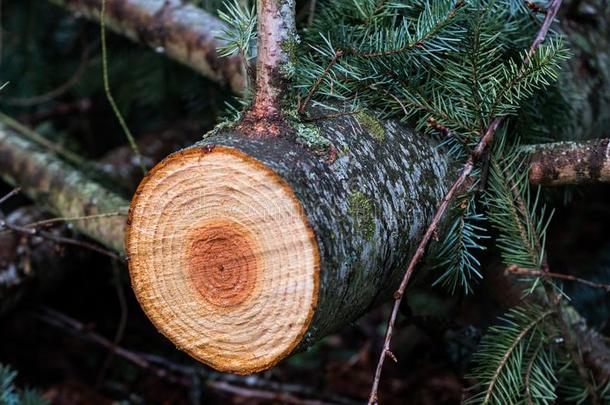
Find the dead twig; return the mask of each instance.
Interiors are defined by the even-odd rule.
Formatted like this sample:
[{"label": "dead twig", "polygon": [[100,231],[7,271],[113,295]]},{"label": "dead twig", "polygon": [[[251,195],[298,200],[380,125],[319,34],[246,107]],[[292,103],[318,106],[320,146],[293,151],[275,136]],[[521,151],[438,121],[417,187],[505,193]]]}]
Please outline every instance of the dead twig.
[{"label": "dead twig", "polygon": [[20,192],[22,190],[18,187],[16,188],[15,188],[8,193],[2,197],[0,199],[0,205],[4,203],[6,201]]},{"label": "dead twig", "polygon": [[469,156],[458,177],[454,182],[442,200],[433,218],[417,248],[416,251],[409,264],[398,289],[394,294],[394,304],[388,325],[381,354],[379,358],[371,391],[368,404],[373,404],[377,403],[377,395],[384,361],[390,352],[390,345],[396,320],[405,290],[415,268],[423,256],[428,243],[434,234],[446,210],[457,193],[470,175],[474,167],[475,162],[487,148],[493,139],[496,131],[502,121],[502,118],[496,118],[492,123],[474,150]]},{"label": "dead twig", "polygon": [[602,289],[610,293],[610,284],[597,283],[571,275],[558,273],[549,272],[544,272],[540,270],[526,268],[522,268],[515,265],[507,267],[506,272],[510,274],[521,275],[533,277],[547,277],[566,280],[579,283],[593,288],[597,288]]},{"label": "dead twig", "polygon": [[96,244],[72,238],[61,236],[34,228],[29,228],[9,223],[4,218],[0,218],[0,229],[5,228],[31,237],[35,237],[37,236],[61,244],[67,244],[77,246],[97,252],[116,260],[122,260],[119,255]]}]

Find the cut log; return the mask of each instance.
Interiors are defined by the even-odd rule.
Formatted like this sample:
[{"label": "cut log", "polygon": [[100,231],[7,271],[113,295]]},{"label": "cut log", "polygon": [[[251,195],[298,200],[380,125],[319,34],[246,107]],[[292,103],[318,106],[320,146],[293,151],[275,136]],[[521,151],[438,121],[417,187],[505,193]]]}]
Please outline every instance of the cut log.
[{"label": "cut log", "polygon": [[[147,235],[140,227],[134,207],[129,236],[138,249],[154,249],[149,258],[137,253],[130,258],[132,272],[138,259],[147,267],[155,257],[173,252],[176,264],[169,272],[162,266],[142,270],[133,281],[141,301],[147,300],[148,310],[158,327],[183,349],[209,364],[222,363],[222,355],[206,359],[205,343],[217,351],[219,347],[232,346],[224,355],[234,357],[223,368],[243,373],[271,366],[293,348],[304,347],[361,315],[390,294],[413,244],[417,243],[442,193],[445,178],[450,181],[447,158],[428,140],[392,123],[383,124],[381,132],[371,117],[355,116],[321,124],[321,134],[334,144],[336,150],[327,146],[326,157],[304,149],[290,139],[278,138],[274,142],[246,139],[236,134],[222,134],[169,157],[150,174],[141,186],[135,201],[143,201],[153,184],[167,189],[167,207],[145,208],[150,214],[144,225],[149,226],[163,216],[167,221]],[[120,211],[128,205],[127,201],[10,129],[0,126],[0,172],[5,180],[22,187],[24,193],[56,214],[65,217]],[[125,216],[75,222],[76,229],[121,253]],[[216,215],[232,215],[240,221],[237,225],[225,218],[207,226],[200,218],[208,201],[197,197],[200,188],[211,193],[217,203],[209,210]],[[238,335],[240,314],[253,301],[260,305],[251,311],[265,313],[244,326],[248,331]],[[281,336],[282,331],[285,338],[273,340],[274,346],[259,341],[262,348],[252,349],[249,342],[256,340],[256,334]],[[191,202],[178,206],[177,188],[190,186]],[[188,236],[178,226],[196,229],[190,236],[191,245],[177,245]],[[267,220],[251,231],[261,212],[261,206],[268,211]],[[169,288],[181,283],[185,289],[166,295]],[[294,284],[282,289],[289,280],[301,280],[303,289]],[[211,318],[217,322],[208,332],[203,326]],[[266,354],[244,360],[245,352],[262,353]],[[178,273],[182,268],[180,263],[188,263],[192,272]],[[243,274],[234,270],[239,260],[247,271]],[[307,256],[318,251],[318,261],[306,261]],[[157,236],[156,247],[142,242]],[[193,253],[189,256],[174,254],[187,248]],[[169,221],[171,215],[181,216],[180,224]],[[178,178],[183,178],[184,184],[168,188]],[[215,346],[210,344],[211,334],[218,339]],[[162,199],[152,196],[151,207]],[[146,277],[153,288],[146,293]],[[209,163],[222,158],[222,162],[211,167]],[[217,232],[225,238],[208,238]],[[236,349],[235,339],[245,339]],[[214,174],[209,183],[199,182]],[[253,260],[257,254],[267,261]],[[218,200],[220,191],[228,197]],[[229,163],[232,171],[221,169]],[[213,188],[216,181],[224,189]],[[159,184],[159,176],[168,177]]]},{"label": "cut log", "polygon": [[444,193],[450,167],[435,143],[391,122],[383,124],[369,116],[356,115],[319,123],[319,142],[327,144],[331,158],[317,154],[292,139],[278,138],[271,142],[249,138],[233,132],[225,132],[170,156],[154,168],[142,182],[132,202],[126,237],[126,246],[134,290],[144,310],[159,330],[180,348],[206,364],[223,371],[249,373],[269,368],[296,349],[310,344],[361,316],[371,306],[389,296],[395,290],[404,266]]}]

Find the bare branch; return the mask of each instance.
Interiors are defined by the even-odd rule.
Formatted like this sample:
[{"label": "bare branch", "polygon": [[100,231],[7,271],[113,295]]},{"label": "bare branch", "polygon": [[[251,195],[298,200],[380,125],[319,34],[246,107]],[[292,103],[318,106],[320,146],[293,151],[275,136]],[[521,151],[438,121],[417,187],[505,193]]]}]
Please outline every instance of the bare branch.
[{"label": "bare branch", "polygon": [[549,272],[551,271],[544,272],[540,270],[524,268],[521,268],[515,265],[507,267],[506,272],[515,275],[522,275],[532,277],[547,277],[566,280],[576,282],[593,288],[597,288],[605,290],[606,292],[610,292],[610,284],[597,283],[577,277],[572,275],[557,273]]},{"label": "bare branch", "polygon": [[[225,43],[214,35],[223,30],[223,24],[218,19],[199,8],[181,0],[108,0],[108,12],[107,25],[110,29],[135,41],[149,46],[157,51],[166,53],[169,57],[194,69],[206,77],[219,83],[229,85],[235,92],[243,91],[245,80],[241,60],[238,55],[225,58],[220,57],[217,52],[218,47]],[[102,0],[49,0],[53,3],[64,7],[75,13],[94,20],[99,20]]]},{"label": "bare branch", "polygon": [[284,132],[287,127],[282,115],[282,109],[290,82],[293,67],[294,48],[297,44],[295,20],[295,0],[257,0],[257,21],[258,37],[255,95],[252,107],[247,111],[239,127],[242,132],[248,136],[256,138],[262,138],[275,137]]},{"label": "bare branch", "polygon": [[576,142],[562,142],[532,146],[525,150],[531,154],[530,161],[531,165],[529,176],[532,184],[549,186],[601,182],[610,182],[610,138]]}]

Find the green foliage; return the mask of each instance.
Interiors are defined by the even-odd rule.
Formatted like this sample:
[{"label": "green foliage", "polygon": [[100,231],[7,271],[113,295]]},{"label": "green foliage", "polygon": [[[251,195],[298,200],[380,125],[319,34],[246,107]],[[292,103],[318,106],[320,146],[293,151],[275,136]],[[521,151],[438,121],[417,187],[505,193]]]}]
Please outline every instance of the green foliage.
[{"label": "green foliage", "polygon": [[443,272],[432,285],[441,285],[453,293],[460,288],[467,294],[473,292],[473,281],[482,278],[479,268],[480,264],[473,251],[485,249],[480,243],[482,239],[488,238],[483,227],[479,225],[484,219],[483,215],[476,212],[474,195],[473,190],[457,199],[451,212],[453,216],[448,230],[444,232],[442,242],[428,255],[432,257],[429,261],[432,270],[442,268]]},{"label": "green foliage", "polygon": [[[529,13],[523,1],[446,0],[381,2],[374,0],[346,0],[323,3],[312,26],[302,33],[304,47],[300,48],[295,86],[296,96],[302,100],[312,97],[313,102],[328,107],[342,103],[353,108],[379,111],[382,117],[399,119],[422,131],[446,136],[444,144],[456,160],[464,159],[496,116],[515,117],[541,90],[550,88],[557,78],[560,65],[569,56],[560,37],[553,35],[532,55],[528,55],[529,46],[540,23],[540,17]],[[471,196],[466,209],[454,209],[448,230],[430,262],[444,271],[435,283],[443,285],[453,292],[459,289],[468,293],[472,291],[471,281],[480,277],[475,251],[481,250],[480,241],[486,236],[481,224],[487,219],[483,214],[474,212],[475,196]],[[498,209],[489,216],[500,214],[491,222],[505,232],[509,231],[504,212]],[[509,239],[517,235],[513,232],[497,242],[506,250],[510,248]],[[509,168],[522,181],[526,172],[522,166]],[[528,239],[536,239],[534,233],[543,230],[533,225]],[[500,185],[495,183],[494,197],[506,197],[505,193],[498,196]],[[493,175],[498,175],[497,163],[492,166]],[[529,190],[519,190],[528,200]],[[500,155],[505,152],[504,146],[496,149]],[[464,205],[463,200],[453,208]]]},{"label": "green foliage", "polygon": [[15,380],[17,376],[17,372],[13,370],[8,366],[0,364],[0,405],[46,405],[50,403],[41,397],[38,392],[29,389],[19,390],[15,385]]},{"label": "green foliage", "polygon": [[471,377],[480,382],[472,388],[466,404],[495,404],[499,405],[525,403],[534,404],[550,404],[556,400],[555,390],[557,383],[555,372],[555,358],[550,337],[553,333],[552,324],[548,321],[554,312],[535,306],[511,309],[499,325],[490,328],[473,359],[475,365]]},{"label": "green foliage", "polygon": [[556,79],[559,64],[568,56],[559,37],[551,39],[529,58],[532,63],[525,65],[527,39],[531,38],[536,23],[515,2],[499,1],[440,1],[379,2],[371,0],[335,1],[322,9],[312,28],[304,33],[305,52],[301,52],[296,87],[301,98],[313,90],[314,99],[319,102],[356,99],[369,108],[378,109],[388,116],[406,120],[420,130],[443,127],[462,139],[478,138],[495,116],[514,115],[527,98]]},{"label": "green foliage", "polygon": [[[575,364],[569,359],[564,359],[558,372],[558,375],[560,383],[557,390],[559,395],[568,403],[575,404],[586,404],[590,403],[590,393],[588,388],[584,386],[582,378],[578,372]],[[610,403],[610,382],[607,382],[599,386],[594,387],[603,403]],[[591,375],[590,380],[595,382],[592,375]]]},{"label": "green foliage", "polygon": [[501,131],[494,149],[494,153],[490,164],[488,185],[485,197],[489,220],[499,232],[496,243],[502,254],[505,264],[510,265],[516,265],[523,268],[540,269],[544,257],[544,245],[546,231],[552,214],[548,214],[545,206],[540,203],[540,187],[535,193],[530,190],[527,166],[524,157],[518,152],[518,144],[506,147],[506,135]]},{"label": "green foliage", "polygon": [[218,34],[218,38],[228,43],[218,49],[221,56],[227,56],[237,54],[241,55],[247,62],[256,56],[256,41],[257,37],[256,30],[256,17],[254,7],[248,8],[243,6],[241,1],[234,0],[234,2],[225,4],[226,11],[218,10],[219,17],[226,25],[224,30]]}]

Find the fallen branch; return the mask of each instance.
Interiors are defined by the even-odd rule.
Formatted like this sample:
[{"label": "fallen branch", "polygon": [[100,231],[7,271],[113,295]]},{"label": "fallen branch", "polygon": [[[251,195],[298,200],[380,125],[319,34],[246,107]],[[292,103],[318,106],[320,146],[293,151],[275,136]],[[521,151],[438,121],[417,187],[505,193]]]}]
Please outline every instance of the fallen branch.
[{"label": "fallen branch", "polygon": [[[29,141],[16,132],[4,125],[0,124],[0,173],[5,181],[21,188],[26,195],[58,216],[67,217],[76,217],[91,216],[119,211],[126,212],[128,205],[127,201],[61,160],[52,153]],[[123,237],[126,217],[122,216],[111,216],[107,217],[95,217],[88,220],[74,222],[75,229],[116,252],[123,253]]]},{"label": "fallen branch", "polygon": [[116,344],[109,339],[97,333],[89,326],[53,309],[43,307],[34,313],[37,318],[46,323],[60,329],[65,330],[77,336],[106,349],[142,369],[151,373],[161,380],[165,380],[186,387],[190,387],[194,376],[198,376],[204,379],[204,386],[213,391],[237,395],[245,398],[278,401],[282,403],[300,405],[312,404],[325,405],[354,405],[358,403],[347,398],[332,395],[328,396],[322,395],[316,388],[294,384],[285,384],[253,376],[244,377],[213,372],[197,366],[178,364],[158,356],[126,349]]},{"label": "fallen branch", "polygon": [[[225,44],[214,35],[222,31],[224,25],[218,19],[199,8],[180,0],[108,0],[108,13],[107,26],[112,30],[127,37],[136,42],[147,45],[159,52],[164,52],[171,58],[192,68],[208,78],[221,84],[228,84],[235,92],[242,92],[245,82],[243,68],[239,56],[220,57],[217,52],[218,47]],[[94,20],[99,20],[102,0],[49,0],[53,3],[64,7],[73,12]]]},{"label": "fallen branch", "polygon": [[527,152],[531,154],[530,159],[531,166],[529,176],[532,184],[549,186],[601,182],[610,182],[610,138],[575,142],[562,142],[539,145],[526,148]]}]

